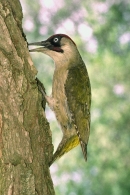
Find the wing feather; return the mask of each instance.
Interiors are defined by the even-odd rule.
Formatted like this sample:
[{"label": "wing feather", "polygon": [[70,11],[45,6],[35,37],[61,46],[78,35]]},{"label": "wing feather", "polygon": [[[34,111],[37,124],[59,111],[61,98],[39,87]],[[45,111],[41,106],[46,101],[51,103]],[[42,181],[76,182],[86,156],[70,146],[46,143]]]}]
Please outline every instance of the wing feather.
[{"label": "wing feather", "polygon": [[90,115],[91,95],[91,90],[90,83],[86,67],[84,63],[72,67],[68,70],[68,74],[67,79],[65,85],[65,90],[67,98],[67,103],[69,108],[70,114],[71,112],[72,119],[74,122],[76,131],[79,138],[80,143],[84,157],[87,161],[87,145],[89,137],[90,131]]}]

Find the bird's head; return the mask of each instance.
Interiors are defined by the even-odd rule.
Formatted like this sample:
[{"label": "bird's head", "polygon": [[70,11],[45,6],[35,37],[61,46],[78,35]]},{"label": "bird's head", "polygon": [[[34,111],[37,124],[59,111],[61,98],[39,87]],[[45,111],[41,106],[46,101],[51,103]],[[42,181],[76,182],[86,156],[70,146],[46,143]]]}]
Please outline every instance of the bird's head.
[{"label": "bird's head", "polygon": [[64,34],[56,34],[54,35],[53,35],[46,40],[45,41],[30,43],[29,46],[33,46],[32,45],[36,46],[40,46],[41,47],[29,50],[31,52],[40,52],[44,53],[48,55],[57,63],[60,61],[73,61],[75,59],[76,61],[78,52],[76,45],[72,39],[68,36]]}]

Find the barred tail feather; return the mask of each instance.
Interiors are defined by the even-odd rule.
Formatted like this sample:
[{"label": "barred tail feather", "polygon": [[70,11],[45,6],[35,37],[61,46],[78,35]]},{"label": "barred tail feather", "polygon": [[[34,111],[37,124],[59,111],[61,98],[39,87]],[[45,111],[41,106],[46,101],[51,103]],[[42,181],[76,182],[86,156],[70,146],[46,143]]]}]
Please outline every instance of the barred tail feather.
[{"label": "barred tail feather", "polygon": [[80,139],[80,143],[82,150],[85,161],[87,161],[87,144],[85,143],[81,140]]},{"label": "barred tail feather", "polygon": [[75,124],[76,133],[77,131],[77,136],[78,136],[81,147],[82,151],[85,161],[87,161],[87,144],[86,143],[82,141],[80,134],[80,132],[78,130],[77,126]]}]

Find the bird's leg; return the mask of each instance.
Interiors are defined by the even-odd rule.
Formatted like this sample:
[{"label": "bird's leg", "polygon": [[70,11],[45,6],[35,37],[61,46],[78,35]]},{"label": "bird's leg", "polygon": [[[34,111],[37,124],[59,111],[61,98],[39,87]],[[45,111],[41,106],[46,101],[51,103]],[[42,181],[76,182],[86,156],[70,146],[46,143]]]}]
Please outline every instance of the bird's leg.
[{"label": "bird's leg", "polygon": [[36,79],[39,91],[41,92],[42,96],[42,106],[44,110],[43,101],[44,103],[44,99],[46,99],[46,101],[51,109],[53,110],[53,109],[55,102],[53,98],[46,95],[45,89],[43,85],[39,79],[37,77]]}]

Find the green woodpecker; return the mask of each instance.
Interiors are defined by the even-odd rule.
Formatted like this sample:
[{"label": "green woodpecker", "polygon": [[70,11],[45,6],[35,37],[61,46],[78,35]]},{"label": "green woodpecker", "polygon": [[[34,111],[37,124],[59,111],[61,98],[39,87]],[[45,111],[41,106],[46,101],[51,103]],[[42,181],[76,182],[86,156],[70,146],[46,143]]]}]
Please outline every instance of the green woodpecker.
[{"label": "green woodpecker", "polygon": [[91,93],[91,88],[89,79],[86,67],[81,57],[76,45],[72,39],[68,36],[64,34],[57,34],[48,38],[47,40],[39,42],[31,43],[28,45],[42,46],[38,48],[32,49],[31,48],[30,52],[41,52],[49,56],[53,59],[55,66],[52,88],[52,93],[51,97],[47,96],[43,91],[43,93],[47,102],[49,106],[54,112],[58,122],[60,125],[63,133],[63,137],[56,151],[53,156],[52,160],[50,163],[50,165],[58,158],[62,156],[65,153],[69,151],[80,143],[85,160],[87,160],[87,145],[89,137],[90,131],[90,115]]}]

